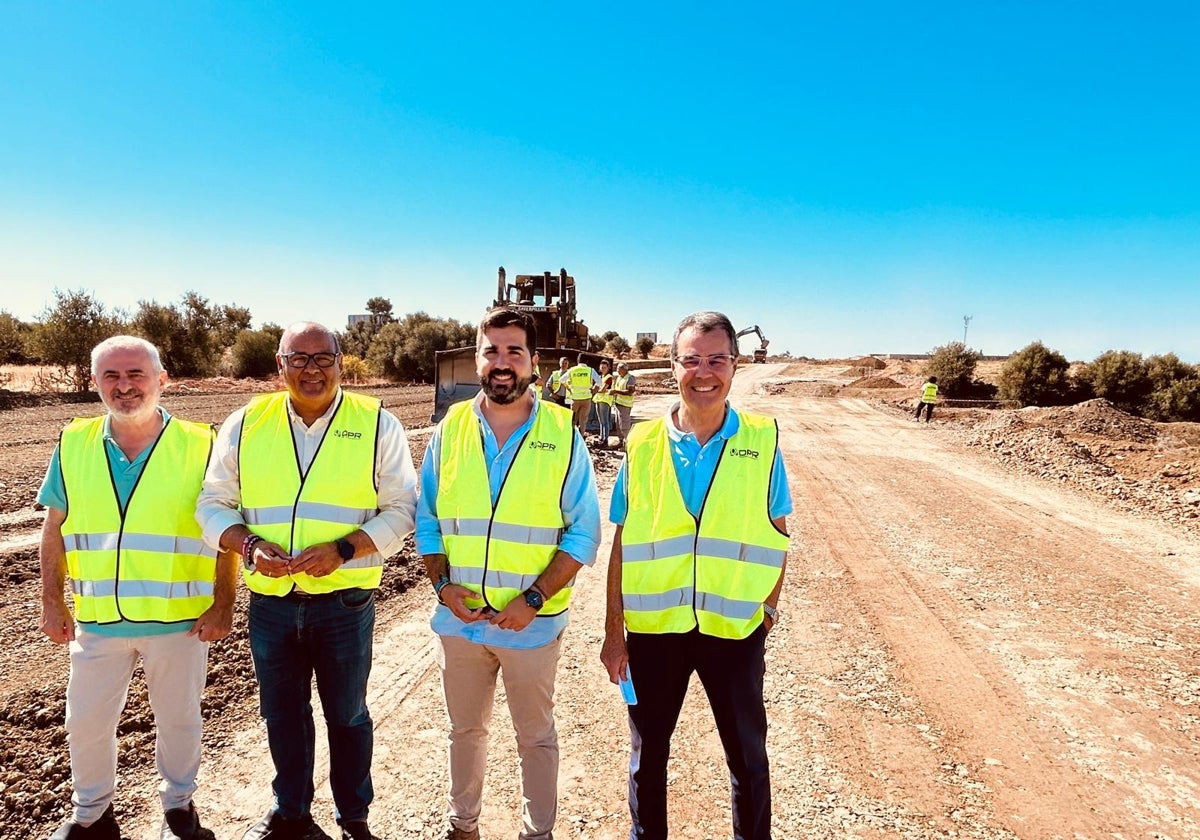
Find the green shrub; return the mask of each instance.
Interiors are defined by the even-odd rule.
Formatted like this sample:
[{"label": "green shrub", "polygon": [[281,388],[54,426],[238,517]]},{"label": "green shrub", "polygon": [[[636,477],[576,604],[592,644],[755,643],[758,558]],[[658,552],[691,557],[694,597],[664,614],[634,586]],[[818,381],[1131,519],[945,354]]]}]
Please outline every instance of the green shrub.
[{"label": "green shrub", "polygon": [[1021,406],[1034,405],[1044,406],[1068,404],[1071,400],[1073,388],[1069,373],[1070,364],[1062,354],[1047,348],[1038,340],[1023,348],[1008,359],[1001,370],[998,394],[1003,399],[1017,401]]},{"label": "green shrub", "polygon": [[1129,351],[1109,350],[1082,366],[1076,374],[1076,381],[1092,395],[1106,399],[1128,413],[1140,415],[1145,412],[1153,388],[1145,360],[1140,354]]}]

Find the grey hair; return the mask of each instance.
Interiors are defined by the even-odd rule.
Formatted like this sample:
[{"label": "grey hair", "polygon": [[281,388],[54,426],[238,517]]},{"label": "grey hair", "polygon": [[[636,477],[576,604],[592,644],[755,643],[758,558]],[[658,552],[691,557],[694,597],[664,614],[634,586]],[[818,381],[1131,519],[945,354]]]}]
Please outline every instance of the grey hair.
[{"label": "grey hair", "polygon": [[111,350],[138,350],[146,353],[151,360],[155,375],[164,370],[158,348],[152,343],[141,337],[129,335],[116,335],[103,340],[94,347],[91,352],[91,370],[95,373],[100,357]]},{"label": "grey hair", "polygon": [[731,351],[734,356],[738,355],[736,332],[729,318],[722,313],[714,311],[699,311],[686,316],[679,324],[674,333],[671,346],[671,356],[673,360],[676,356],[679,337],[684,330],[691,328],[701,335],[716,331],[722,331],[728,335]]},{"label": "grey hair", "polygon": [[281,356],[284,352],[286,341],[297,335],[309,332],[322,332],[331,338],[335,353],[341,354],[340,345],[336,333],[319,323],[310,321],[302,321],[290,325],[281,335],[277,351]]}]

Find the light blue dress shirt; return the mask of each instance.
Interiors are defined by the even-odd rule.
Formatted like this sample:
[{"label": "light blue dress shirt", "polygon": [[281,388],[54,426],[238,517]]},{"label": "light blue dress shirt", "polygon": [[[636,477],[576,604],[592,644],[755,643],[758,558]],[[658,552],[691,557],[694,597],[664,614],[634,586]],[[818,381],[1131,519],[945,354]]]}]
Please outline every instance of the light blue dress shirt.
[{"label": "light blue dress shirt", "polygon": [[[559,549],[586,566],[593,565],[600,542],[600,515],[598,498],[590,456],[578,431],[574,431],[574,444],[561,498],[564,527]],[[460,637],[476,643],[514,649],[530,649],[543,646],[558,637],[569,623],[569,610],[554,616],[538,616],[522,631],[513,631],[496,627],[485,620],[467,623],[460,620],[444,605],[438,603],[431,620],[432,629],[440,635]],[[417,551],[423,555],[446,553],[435,508],[438,493],[442,426],[438,425],[432,436],[423,460],[416,518],[415,539]],[[476,398],[473,409],[479,422],[484,454],[487,465],[493,510],[502,486],[523,440],[532,427],[540,402],[536,396],[529,419],[512,433],[502,448],[480,410],[481,396]]]}]

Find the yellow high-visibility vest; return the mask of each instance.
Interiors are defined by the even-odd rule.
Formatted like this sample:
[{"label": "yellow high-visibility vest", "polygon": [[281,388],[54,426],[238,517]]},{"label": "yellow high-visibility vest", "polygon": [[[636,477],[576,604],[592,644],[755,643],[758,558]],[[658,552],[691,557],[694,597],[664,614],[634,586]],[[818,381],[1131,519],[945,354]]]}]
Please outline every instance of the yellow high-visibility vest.
[{"label": "yellow high-visibility vest", "polygon": [[[625,394],[615,393],[614,396],[615,405],[631,407],[634,402],[634,394]],[[617,389],[627,389],[630,376],[627,374],[615,378],[613,387]]]},{"label": "yellow high-visibility vest", "polygon": [[111,477],[104,439],[104,417],[74,419],[61,434],[59,454],[68,508],[62,531],[77,621],[106,624],[122,621],[168,623],[196,619],[213,604],[216,552],[204,545],[194,511],[215,436],[211,426],[170,418],[150,451],[141,474],[122,511]]},{"label": "yellow high-visibility vest", "polygon": [[[564,527],[561,501],[575,439],[571,412],[556,405],[539,402],[532,427],[521,442],[493,509],[479,421],[473,409],[473,401],[469,400],[453,405],[442,421],[438,492],[435,507],[448,560],[450,581],[475,593],[465,601],[472,610],[486,604],[499,611],[531,586],[556,555]],[[568,607],[571,593],[570,583],[543,603],[539,615],[559,614]]]},{"label": "yellow high-visibility vest", "polygon": [[592,399],[591,387],[592,383],[592,369],[581,363],[572,367],[567,371],[569,386],[569,397],[574,402]]},{"label": "yellow high-visibility vest", "polygon": [[622,594],[625,623],[629,631],[645,633],[686,632],[698,626],[705,635],[734,639],[746,638],[763,620],[762,605],[779,580],[789,541],[770,519],[768,496],[778,436],[774,419],[739,412],[739,431],[725,444],[698,521],[688,512],[676,477],[665,418],[633,428],[627,444],[628,513],[622,532]]},{"label": "yellow high-visibility vest", "polygon": [[[282,547],[294,557],[311,545],[334,541],[353,532],[378,513],[378,496],[374,471],[377,433],[381,403],[375,398],[344,391],[306,475],[300,473],[287,406],[287,391],[263,395],[251,399],[243,419],[238,455],[243,519],[251,532]],[[380,585],[384,559],[377,551],[346,562],[328,576],[316,577],[304,573],[276,578],[242,570],[248,589],[261,594],[283,596],[295,587],[315,595],[350,588],[374,589]]]},{"label": "yellow high-visibility vest", "polygon": [[609,390],[603,391],[599,391],[593,395],[593,402],[599,404],[613,404],[614,396],[611,391],[612,385],[614,378],[612,374],[601,374],[601,389],[607,385]]},{"label": "yellow high-visibility vest", "polygon": [[938,390],[938,385],[935,383],[927,382],[923,384],[921,401],[927,403],[931,403],[936,402]]}]

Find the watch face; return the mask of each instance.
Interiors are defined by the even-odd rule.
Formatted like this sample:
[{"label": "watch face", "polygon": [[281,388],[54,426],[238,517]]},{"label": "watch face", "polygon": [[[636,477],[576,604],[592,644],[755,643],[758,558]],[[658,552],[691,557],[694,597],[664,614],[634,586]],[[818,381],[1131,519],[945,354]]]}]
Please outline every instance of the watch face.
[{"label": "watch face", "polygon": [[347,540],[342,538],[337,540],[335,544],[337,548],[339,555],[343,561],[348,561],[354,558],[354,546]]},{"label": "watch face", "polygon": [[535,609],[540,609],[543,605],[544,602],[542,596],[537,592],[531,589],[524,592],[524,596],[526,603]]}]

